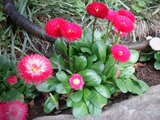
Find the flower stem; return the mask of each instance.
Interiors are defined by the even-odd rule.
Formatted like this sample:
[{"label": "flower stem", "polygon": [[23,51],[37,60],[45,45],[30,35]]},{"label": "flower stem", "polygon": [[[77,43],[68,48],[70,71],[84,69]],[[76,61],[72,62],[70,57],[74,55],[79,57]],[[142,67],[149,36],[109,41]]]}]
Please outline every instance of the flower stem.
[{"label": "flower stem", "polygon": [[71,42],[69,42],[68,47],[69,45],[68,52],[68,61],[69,59],[68,63],[69,61],[69,67],[72,67],[70,66],[71,64]]},{"label": "flower stem", "polygon": [[95,26],[97,24],[95,24],[97,20],[96,16],[93,23],[92,36],[92,45],[94,42],[94,38]]},{"label": "flower stem", "polygon": [[111,22],[109,21],[108,20],[107,27],[106,33],[107,35],[107,39],[109,36],[109,31]]},{"label": "flower stem", "polygon": [[115,37],[115,42],[114,40],[113,44],[118,44],[120,40],[120,32],[118,32],[118,33]]}]

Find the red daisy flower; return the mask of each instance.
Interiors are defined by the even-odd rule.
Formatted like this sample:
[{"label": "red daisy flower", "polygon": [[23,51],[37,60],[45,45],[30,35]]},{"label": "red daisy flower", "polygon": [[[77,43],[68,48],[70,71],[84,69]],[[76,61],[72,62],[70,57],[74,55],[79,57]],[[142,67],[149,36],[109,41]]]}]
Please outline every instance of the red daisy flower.
[{"label": "red daisy flower", "polygon": [[118,14],[123,16],[128,17],[133,23],[135,21],[135,17],[133,13],[132,12],[128,10],[120,9],[119,11],[118,9]]},{"label": "red daisy flower", "polygon": [[131,54],[130,53],[129,49],[128,48],[124,46],[119,44],[116,44],[112,46],[111,51],[112,55],[114,58],[116,60],[120,62],[125,62],[129,60]]},{"label": "red daisy flower", "polygon": [[7,119],[6,110],[6,104],[2,103],[0,105],[0,120],[9,120]]},{"label": "red daisy flower", "polygon": [[124,16],[118,15],[114,20],[112,23],[117,30],[123,32],[131,32],[134,28],[134,23],[128,18]]},{"label": "red daisy flower", "polygon": [[78,90],[83,88],[84,82],[84,81],[81,75],[79,74],[74,74],[70,77],[69,82],[69,83],[72,89],[73,88],[74,90]]},{"label": "red daisy flower", "polygon": [[74,41],[78,39],[82,36],[82,28],[78,25],[74,23],[68,22],[68,24],[63,25],[61,29],[61,32],[64,37],[69,41]]},{"label": "red daisy flower", "polygon": [[110,8],[106,17],[105,15],[105,19],[111,21],[113,21],[118,14],[117,12],[111,9]]},{"label": "red daisy flower", "polygon": [[6,103],[6,108],[7,120],[26,120],[26,118],[28,114],[28,109],[26,104],[18,100],[14,101],[13,101]]},{"label": "red daisy flower", "polygon": [[63,36],[62,35],[60,30],[60,26],[62,26],[67,23],[66,20],[65,20],[61,18],[54,18],[56,19],[52,19],[47,22],[45,27],[46,31],[46,33],[50,36],[54,37],[55,38]]},{"label": "red daisy flower", "polygon": [[40,82],[44,82],[45,81],[50,77],[51,77],[53,72],[52,67],[52,65],[50,61],[45,57],[38,54],[34,54],[26,56],[24,58],[23,57],[19,63],[18,62],[17,69],[21,79],[25,81],[26,83],[30,83],[39,84]]},{"label": "red daisy flower", "polygon": [[89,14],[98,18],[105,18],[107,16],[108,12],[108,8],[104,3],[100,2],[93,2],[89,4],[88,4],[86,8],[86,9]]},{"label": "red daisy flower", "polygon": [[13,85],[17,83],[17,77],[14,75],[12,75],[8,77],[7,76],[6,81],[9,83],[7,84]]}]

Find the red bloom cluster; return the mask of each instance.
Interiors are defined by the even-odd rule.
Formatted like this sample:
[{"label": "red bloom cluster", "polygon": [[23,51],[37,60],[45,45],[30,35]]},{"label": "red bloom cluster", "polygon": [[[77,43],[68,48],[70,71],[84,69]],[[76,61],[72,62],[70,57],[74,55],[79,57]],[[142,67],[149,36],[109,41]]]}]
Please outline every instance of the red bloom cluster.
[{"label": "red bloom cluster", "polygon": [[118,14],[123,16],[128,17],[133,23],[135,21],[135,17],[133,13],[132,12],[128,10],[120,9],[119,11],[118,9]]},{"label": "red bloom cluster", "polygon": [[134,28],[134,23],[128,18],[124,16],[118,15],[114,20],[112,23],[117,30],[123,32],[127,32],[127,33],[132,31]]},{"label": "red bloom cluster", "polygon": [[31,54],[33,55],[29,55],[22,58],[21,61],[20,60],[17,66],[17,69],[21,79],[23,80],[27,83],[31,83],[38,84],[45,81],[50,77],[51,77],[53,72],[52,67],[52,65],[49,59],[45,57],[38,54]]},{"label": "red bloom cluster", "polygon": [[104,3],[100,2],[93,2],[89,4],[88,4],[86,8],[86,9],[89,14],[98,18],[105,18],[107,16],[108,12],[108,8]]},{"label": "red bloom cluster", "polygon": [[133,13],[131,11],[127,10],[121,9],[117,11],[115,11],[111,9],[109,9],[108,15],[104,18],[106,19],[110,21],[111,21],[114,26],[116,31],[118,31],[122,33],[126,33],[121,36],[123,36],[127,33],[132,31],[134,29],[134,25],[135,17]]},{"label": "red bloom cluster", "polygon": [[66,20],[65,20],[61,18],[54,18],[56,19],[49,20],[46,24],[45,29],[46,27],[46,33],[50,36],[54,37],[55,38],[63,36],[62,35],[60,30],[61,28],[61,26],[65,25],[67,23]]},{"label": "red bloom cluster", "polygon": [[79,74],[73,74],[69,79],[69,83],[72,89],[77,90],[82,89],[84,84],[84,82],[83,77]]},{"label": "red bloom cluster", "polygon": [[61,32],[64,37],[69,41],[74,41],[80,38],[82,34],[82,28],[76,24],[69,22],[67,23],[69,24],[64,25],[62,30],[61,28]]},{"label": "red bloom cluster", "polygon": [[17,83],[17,77],[14,75],[12,75],[8,77],[7,76],[6,81],[7,81],[9,85],[13,85]]},{"label": "red bloom cluster", "polygon": [[69,41],[74,41],[80,38],[82,34],[82,28],[76,24],[69,22],[68,22],[65,20],[61,18],[54,18],[56,19],[49,20],[46,24],[46,33],[51,36],[55,38],[60,37],[64,37]]},{"label": "red bloom cluster", "polygon": [[125,62],[129,60],[131,54],[130,53],[129,49],[128,48],[124,46],[119,44],[116,44],[112,46],[111,51],[112,55],[114,58],[116,60],[120,62]]},{"label": "red bloom cluster", "polygon": [[111,21],[113,21],[118,15],[117,11],[115,11],[111,9],[110,8],[106,17],[105,15],[105,19]]},{"label": "red bloom cluster", "polygon": [[18,100],[14,101],[13,101],[5,103],[1,103],[0,106],[0,120],[26,120],[26,118],[28,114],[28,109],[26,104]]}]

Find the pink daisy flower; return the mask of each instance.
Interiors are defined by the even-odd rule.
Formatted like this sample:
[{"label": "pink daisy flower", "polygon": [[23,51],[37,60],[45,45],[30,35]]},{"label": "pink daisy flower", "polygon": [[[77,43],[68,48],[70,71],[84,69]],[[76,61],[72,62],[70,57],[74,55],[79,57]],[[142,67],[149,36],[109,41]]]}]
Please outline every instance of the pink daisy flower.
[{"label": "pink daisy flower", "polygon": [[23,57],[19,63],[18,62],[17,68],[20,78],[26,82],[26,83],[30,83],[39,84],[40,82],[44,82],[45,81],[50,77],[51,77],[53,72],[52,67],[52,65],[48,58],[45,57],[41,55],[37,54],[33,54],[31,55],[30,55]]},{"label": "pink daisy flower", "polygon": [[111,21],[113,21],[118,14],[117,12],[111,9],[110,8],[106,17],[105,15],[105,19]]},{"label": "pink daisy flower", "polygon": [[45,30],[46,28],[46,33],[50,36],[54,37],[55,38],[63,36],[62,35],[60,30],[60,26],[62,26],[67,23],[66,20],[65,20],[61,18],[55,18],[50,20],[46,23]]},{"label": "pink daisy flower", "polygon": [[128,34],[125,32],[118,31],[115,27],[114,29],[114,33],[117,34],[120,32],[120,37],[124,37]]},{"label": "pink daisy flower", "polygon": [[97,1],[93,2],[87,5],[86,9],[89,14],[98,18],[105,18],[106,15],[107,17],[108,12],[108,8],[105,4],[101,2],[95,2]]},{"label": "pink daisy flower", "polygon": [[128,10],[120,9],[119,11],[118,9],[118,14],[123,16],[128,17],[133,23],[135,21],[135,17],[133,13],[132,12]]},{"label": "pink daisy flower", "polygon": [[0,120],[9,120],[7,119],[6,110],[6,104],[2,103],[0,105]]},{"label": "pink daisy flower", "polygon": [[130,53],[129,49],[128,48],[124,46],[119,44],[116,44],[112,46],[111,51],[112,55],[114,59],[120,62],[125,62],[129,60],[131,54]]},{"label": "pink daisy flower", "polygon": [[64,37],[69,41],[74,41],[78,39],[82,36],[82,28],[78,25],[74,23],[70,22],[68,22],[68,24],[63,25],[61,28],[61,32]]},{"label": "pink daisy flower", "polygon": [[9,85],[13,85],[17,83],[17,77],[14,75],[12,75],[8,77],[7,76],[6,81],[7,81]]},{"label": "pink daisy flower", "polygon": [[26,118],[28,114],[28,109],[26,104],[18,100],[14,101],[8,102],[6,104],[6,110],[7,120],[26,120]]},{"label": "pink daisy flower", "polygon": [[114,20],[112,23],[117,30],[123,32],[127,32],[127,33],[132,31],[134,28],[134,23],[128,18],[124,16],[118,15]]},{"label": "pink daisy flower", "polygon": [[84,84],[84,81],[81,75],[79,74],[74,74],[70,77],[69,82],[69,83],[72,89],[77,90],[82,89]]}]

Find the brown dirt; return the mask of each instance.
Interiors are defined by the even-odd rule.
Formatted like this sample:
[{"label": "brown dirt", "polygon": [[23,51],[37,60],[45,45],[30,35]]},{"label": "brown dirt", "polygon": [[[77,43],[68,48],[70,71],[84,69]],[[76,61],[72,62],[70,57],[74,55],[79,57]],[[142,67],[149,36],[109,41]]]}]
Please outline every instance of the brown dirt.
[{"label": "brown dirt", "polygon": [[[146,82],[149,86],[151,86],[155,85],[160,84],[160,71],[155,70],[153,66],[153,62],[151,60],[150,62],[144,63],[138,63],[136,70],[136,74],[137,78],[142,80]],[[31,120],[36,117],[40,116],[49,115],[66,114],[71,114],[71,110],[69,109],[68,109],[61,111],[57,110],[57,111],[55,110],[52,112],[48,114],[44,113],[43,110],[43,105],[46,99],[45,95],[41,95],[35,99],[34,102],[34,106],[29,108],[29,113],[28,120]],[[111,98],[109,102],[109,104],[108,104],[103,108],[106,109],[107,109],[112,106],[113,103],[117,103],[129,98],[130,97],[134,95],[132,95],[128,93],[129,94],[118,93],[118,94]],[[62,100],[60,104],[64,104],[64,103]]]},{"label": "brown dirt", "polygon": [[151,62],[145,63],[143,64],[147,64],[146,65],[142,67],[138,67],[136,70],[136,74],[137,78],[142,80],[146,82],[149,86],[151,86],[155,85],[160,84],[160,71],[158,71],[154,69],[154,65],[153,61],[149,61]]}]

